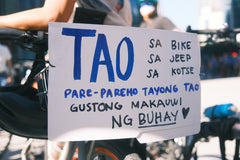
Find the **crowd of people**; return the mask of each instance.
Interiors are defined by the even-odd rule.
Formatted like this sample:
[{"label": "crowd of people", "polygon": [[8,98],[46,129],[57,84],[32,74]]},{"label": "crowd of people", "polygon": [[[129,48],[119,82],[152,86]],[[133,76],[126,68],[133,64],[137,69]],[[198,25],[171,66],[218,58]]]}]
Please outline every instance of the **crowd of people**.
[{"label": "crowd of people", "polygon": [[[201,62],[201,72],[202,73],[201,79],[221,78],[239,76],[239,61],[240,63],[239,53],[235,52],[236,53],[226,53],[223,55],[218,55],[206,54],[202,55]],[[102,11],[107,12],[107,16],[102,24],[122,25],[131,26],[131,21],[137,16],[131,13],[131,4],[127,1],[122,0],[120,1],[116,1],[116,6],[115,4],[109,7],[107,0],[101,1],[101,3],[86,0],[77,1],[78,6],[89,8],[93,9],[94,8],[100,9]],[[138,13],[142,18],[141,24],[139,22],[139,27],[147,28],[162,29],[166,30],[181,31],[169,18],[162,16],[159,12],[159,4],[158,0],[137,0],[137,4],[139,12]],[[46,29],[48,24],[44,22],[41,27],[37,22],[26,23],[21,18],[15,19],[20,16],[27,19],[27,22],[35,18],[30,14],[35,13],[40,13],[40,9],[47,9],[53,5],[46,0],[44,6],[39,9],[37,8],[30,10],[9,15],[4,16],[0,16],[0,27],[7,27],[21,29]],[[1,67],[0,69],[1,85],[5,85],[13,82],[12,79],[13,75],[12,74],[13,70],[12,65],[10,60],[6,60],[6,58],[12,58],[19,59],[20,56],[23,59],[30,56],[32,59],[34,55],[22,53],[20,52],[26,52],[13,45],[11,50],[15,49],[14,53],[10,53],[8,48],[2,44],[0,50]],[[67,0],[62,0],[62,7],[57,8],[62,12],[57,14],[54,20],[59,21],[64,21],[68,22],[73,21],[73,15],[67,11],[74,7],[73,5],[75,0],[68,2],[68,4],[64,4]],[[58,19],[59,15],[65,13],[66,18]],[[6,48],[9,51],[8,55],[1,52],[6,52]],[[43,21],[43,19],[38,18],[38,22]]]},{"label": "crowd of people", "polygon": [[202,74],[201,79],[213,79],[218,78],[235,77],[240,76],[239,74],[240,68],[240,57],[239,53],[235,52],[231,53],[224,52],[226,53],[218,55],[210,54],[206,54],[202,55],[201,62],[201,72]]},{"label": "crowd of people", "polygon": [[[28,29],[32,30],[39,29],[47,29],[48,23],[50,21],[64,21],[68,22],[73,21],[74,15],[68,10],[75,10],[72,8],[75,8],[74,4],[76,1],[77,6],[86,8],[95,9],[102,11],[107,13],[106,17],[102,23],[104,24],[117,25],[131,26],[131,23],[134,16],[131,12],[131,3],[126,0],[117,1],[114,3],[110,3],[106,0],[99,0],[95,2],[88,0],[73,0],[69,1],[65,0],[61,0],[61,4],[57,8],[51,1],[51,3],[47,0],[45,0],[45,4],[41,8],[37,8],[13,14],[2,16],[0,16],[0,27],[7,27],[21,29]],[[233,53],[225,53],[220,55],[206,54],[202,55],[201,62],[202,62],[201,67],[202,79],[220,78],[238,76],[239,74],[239,64],[240,60],[239,53],[235,52]],[[180,29],[168,18],[163,16],[158,12],[159,6],[158,0],[137,0],[137,4],[139,12],[138,13],[142,18],[141,24],[140,22],[138,27],[180,31]],[[17,59],[20,57],[25,58],[33,55],[22,53],[20,53],[25,51],[15,47],[15,52],[11,54],[7,46],[1,45],[0,52],[0,60],[1,66],[0,75],[2,83],[1,85],[6,85],[6,83],[3,84],[3,80],[8,83],[12,83],[12,67],[10,61],[5,58],[14,57]],[[54,15],[49,17],[38,16],[43,11],[50,13]],[[55,8],[57,13],[53,14],[50,8]],[[6,52],[6,48],[8,51],[8,57]],[[26,19],[25,22],[22,18]],[[33,13],[36,14],[33,17]]]}]

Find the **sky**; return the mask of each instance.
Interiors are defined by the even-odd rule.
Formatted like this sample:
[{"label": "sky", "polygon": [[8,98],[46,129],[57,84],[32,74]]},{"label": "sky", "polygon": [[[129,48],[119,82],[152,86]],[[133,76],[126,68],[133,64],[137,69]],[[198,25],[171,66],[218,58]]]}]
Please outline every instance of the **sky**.
[{"label": "sky", "polygon": [[181,31],[186,31],[187,26],[190,25],[191,25],[192,29],[197,29],[198,25],[198,19],[199,11],[198,6],[199,0],[159,0],[160,6],[160,14],[169,18],[177,27],[181,29]]}]

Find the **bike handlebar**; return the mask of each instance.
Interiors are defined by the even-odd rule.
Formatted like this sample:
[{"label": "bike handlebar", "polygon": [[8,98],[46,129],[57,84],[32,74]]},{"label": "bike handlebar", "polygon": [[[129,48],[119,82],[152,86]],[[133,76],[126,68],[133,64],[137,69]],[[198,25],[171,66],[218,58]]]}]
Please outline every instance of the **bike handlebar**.
[{"label": "bike handlebar", "polygon": [[9,28],[1,28],[0,26],[0,40],[13,40],[20,39],[26,32],[22,30],[13,29]]},{"label": "bike handlebar", "polygon": [[214,35],[218,37],[219,38],[232,38],[236,40],[236,36],[239,32],[240,34],[240,28],[232,29],[227,28],[229,27],[223,27],[219,29],[208,29],[198,30],[194,30],[190,27],[192,26],[188,26],[186,32],[194,33],[199,34],[211,35],[212,38]]},{"label": "bike handlebar", "polygon": [[190,27],[192,26],[188,26],[186,31],[188,32],[200,34],[212,34],[227,33],[236,33],[234,34],[240,33],[240,28],[232,29],[227,28],[215,29],[210,29],[198,30],[194,30]]},{"label": "bike handlebar", "polygon": [[[48,37],[48,33],[47,35],[44,31],[27,31],[15,29],[9,28],[1,28],[0,26],[0,41],[4,41],[8,40],[15,41],[19,42],[20,46],[21,46],[24,48],[30,49],[34,49],[34,46],[24,45],[25,44],[34,44],[47,46],[48,40],[47,42]],[[48,47],[44,47],[45,51],[47,48]]]}]

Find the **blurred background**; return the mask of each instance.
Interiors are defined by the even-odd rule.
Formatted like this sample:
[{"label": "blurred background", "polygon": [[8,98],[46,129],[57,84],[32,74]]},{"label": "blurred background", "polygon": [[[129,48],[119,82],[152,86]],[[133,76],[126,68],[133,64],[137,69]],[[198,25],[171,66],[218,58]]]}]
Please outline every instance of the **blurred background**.
[{"label": "blurred background", "polygon": [[[188,26],[191,26],[192,29],[218,29],[225,23],[227,23],[230,29],[240,28],[240,0],[175,0],[158,0],[158,14],[169,18],[182,32],[185,32]],[[208,48],[208,51],[202,50],[201,59],[202,63],[201,72],[203,72],[205,76],[201,76],[201,79],[208,79],[230,77],[234,77],[239,76],[240,58],[238,50],[228,50],[223,52],[222,50],[212,50]],[[8,14],[24,10],[41,6],[44,4],[44,0],[0,0],[0,15]],[[141,15],[139,11],[139,5],[137,0],[130,0],[132,8],[133,22],[131,26],[138,27],[143,20]],[[30,54],[25,54],[21,49],[16,46],[10,46],[11,52],[15,54],[12,55],[13,59],[26,58],[30,58],[34,56]]]},{"label": "blurred background", "polygon": [[[193,29],[197,29],[201,30],[208,29],[220,29],[224,23],[228,24],[229,29],[233,29],[240,28],[240,0],[180,0],[159,0],[158,7],[158,13],[163,16],[167,17],[184,33],[189,25]],[[219,49],[215,46],[206,49],[205,47],[201,46],[201,73],[204,73],[204,76],[201,76],[201,79],[210,79],[230,77],[234,77],[239,76],[240,59],[239,54],[239,50],[235,49],[231,46],[226,46],[224,47],[226,50]],[[133,21],[133,26],[137,26],[141,23],[142,19],[141,15],[139,15],[139,7],[136,0],[131,0],[132,5]],[[239,43],[239,36],[237,36],[237,40]]]},{"label": "blurred background", "polygon": [[[240,27],[240,0],[180,0],[182,1],[176,0],[159,0],[158,7],[158,11],[160,14],[169,18],[184,32],[189,24],[195,29],[215,29],[220,27],[223,23],[227,22],[230,28],[236,28]],[[44,5],[44,0],[0,0],[0,14],[2,15],[37,7]],[[139,26],[142,20],[141,16],[139,12],[139,8],[137,0],[130,0],[132,6],[133,22],[133,26]]]}]

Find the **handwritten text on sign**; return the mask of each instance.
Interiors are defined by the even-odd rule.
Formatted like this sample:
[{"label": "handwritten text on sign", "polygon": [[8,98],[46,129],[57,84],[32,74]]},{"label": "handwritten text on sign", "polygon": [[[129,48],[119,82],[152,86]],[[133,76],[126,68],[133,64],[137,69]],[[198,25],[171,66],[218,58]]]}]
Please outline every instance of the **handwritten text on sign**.
[{"label": "handwritten text on sign", "polygon": [[158,30],[126,27],[91,25],[56,23],[51,23],[49,30],[49,50],[51,63],[56,67],[50,68],[49,83],[49,138],[59,140],[80,140],[103,139],[128,138],[136,137],[142,142],[146,142],[177,137],[196,133],[199,129],[200,117],[200,92],[199,79],[200,57],[199,48],[196,36],[192,34]]}]

